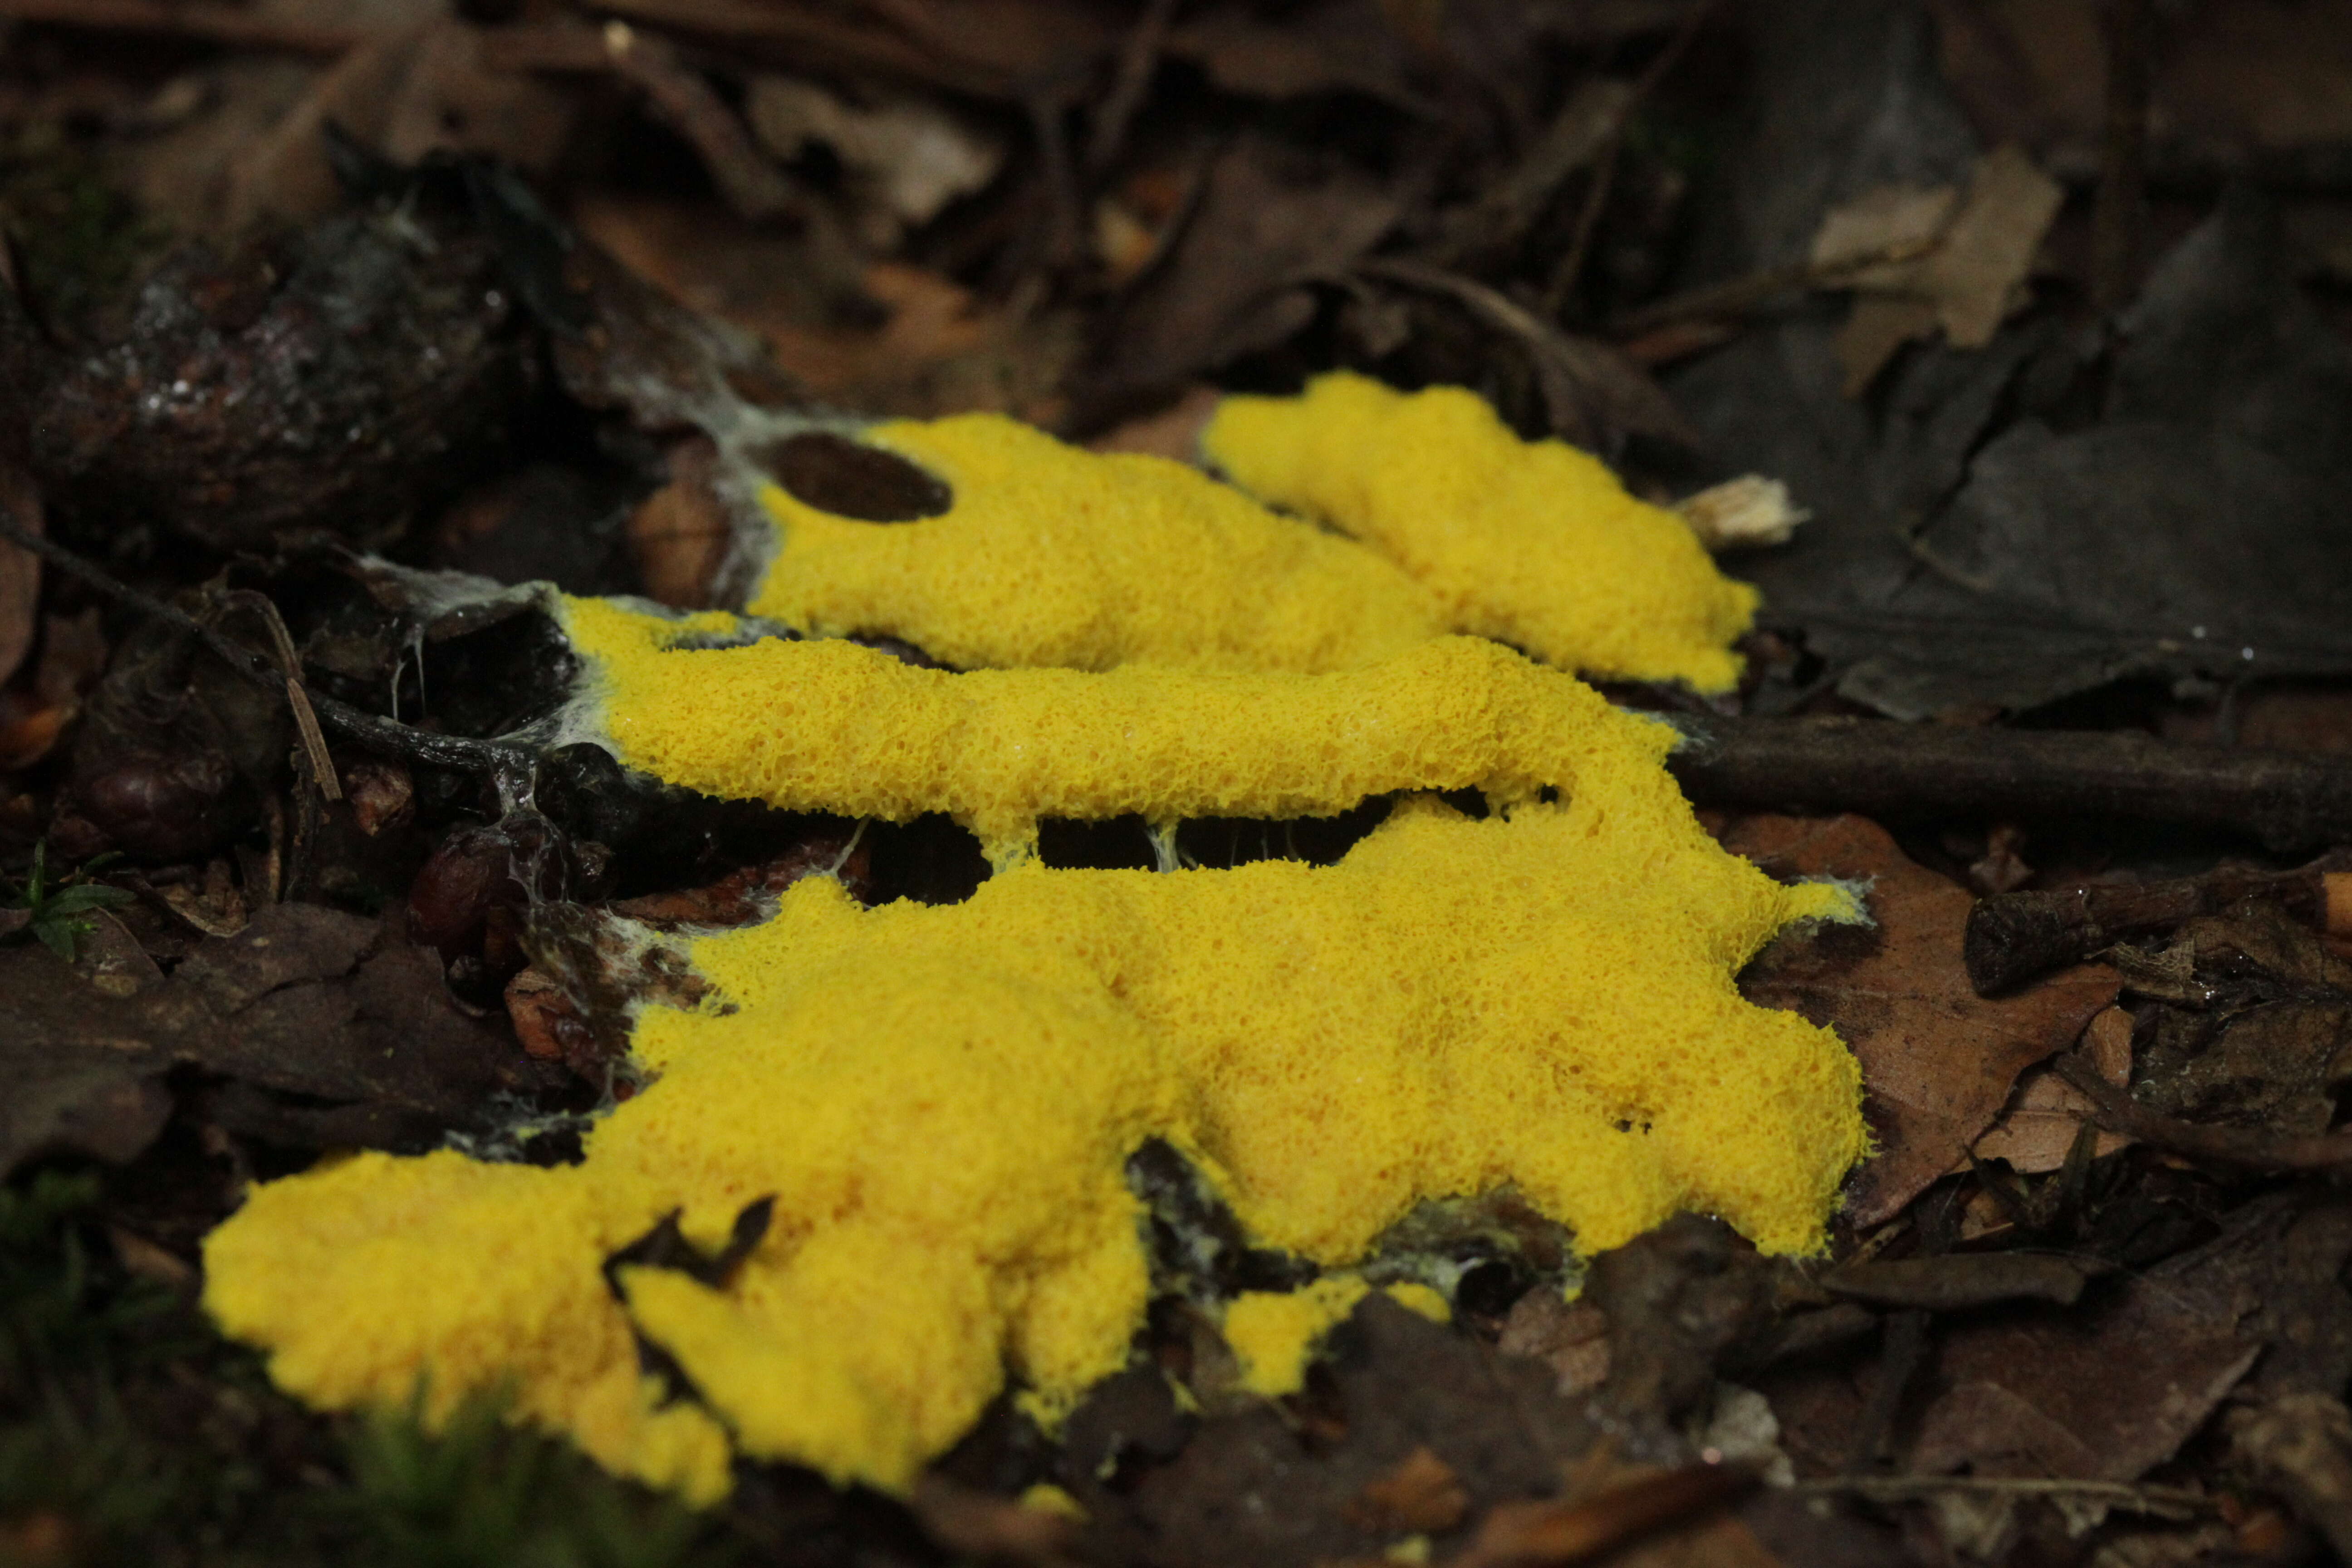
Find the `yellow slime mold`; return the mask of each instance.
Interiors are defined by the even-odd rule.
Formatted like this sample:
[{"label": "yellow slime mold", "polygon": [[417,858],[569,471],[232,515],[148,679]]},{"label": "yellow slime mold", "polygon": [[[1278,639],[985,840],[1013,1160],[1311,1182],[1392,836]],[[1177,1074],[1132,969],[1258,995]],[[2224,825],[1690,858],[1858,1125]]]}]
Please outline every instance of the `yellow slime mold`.
[{"label": "yellow slime mold", "polygon": [[1320,377],[1302,398],[1231,397],[1223,402],[1204,437],[1203,452],[1246,490],[1326,521],[1391,557],[1435,595],[1450,629],[1501,639],[1559,667],[1614,677],[1685,681],[1704,691],[1727,689],[1737,682],[1741,663],[1727,646],[1749,626],[1758,598],[1754,588],[1722,578],[1690,529],[1672,513],[1632,498],[1598,459],[1557,441],[1522,443],[1482,400],[1457,387],[1403,395],[1361,376],[1342,374]]},{"label": "yellow slime mold", "polygon": [[[1772,1251],[1816,1247],[1836,1181],[1864,1147],[1856,1065],[1831,1034],[1737,995],[1735,970],[1788,921],[1850,910],[1833,889],[1780,886],[1706,837],[1659,762],[1672,733],[1498,650],[1487,668],[1520,705],[1466,755],[1516,781],[1545,776],[1565,798],[1475,821],[1420,796],[1331,868],[1281,861],[1168,874],[1013,868],[958,906],[857,908],[829,878],[795,886],[769,924],[697,941],[691,958],[715,992],[700,1011],[648,1010],[634,1042],[656,1080],[593,1129],[581,1166],[546,1170],[372,1154],[264,1187],[207,1244],[208,1304],[227,1331],[268,1347],[280,1384],[322,1405],[404,1397],[420,1376],[441,1401],[514,1377],[523,1414],[571,1433],[605,1465],[707,1498],[724,1489],[727,1450],[806,1461],[833,1477],[899,1490],[970,1425],[1013,1370],[1049,1416],[1122,1363],[1146,1302],[1148,1272],[1123,1161],[1144,1139],[1162,1136],[1200,1161],[1256,1240],[1344,1268],[1419,1201],[1512,1184],[1592,1250],[1618,1245],[1682,1207],[1717,1212]],[[834,654],[771,669],[769,700],[804,704],[790,717],[749,728],[720,675],[756,649],[665,653],[674,705],[721,714],[679,754],[759,757],[782,730],[856,743],[845,699],[872,671]],[[1378,671],[1286,679],[1247,711],[1343,778],[1393,763],[1401,742],[1370,707],[1327,710],[1327,689],[1385,678]],[[688,1237],[715,1248],[747,1204],[773,1195],[771,1230],[724,1289],[657,1268],[621,1269],[614,1299],[599,1264],[675,1209]],[[1229,787],[1240,731],[1213,730],[1151,758],[1167,802]],[[906,744],[859,754],[875,787],[961,798],[956,747]],[[1136,714],[1101,699],[1045,776],[1059,781],[1092,749],[1115,757]],[[924,679],[982,710],[1074,679],[1034,672]],[[661,1404],[637,1370],[631,1327],[672,1354],[709,1408]],[[1016,785],[990,784],[973,813],[1039,809]],[[1129,808],[1127,784],[1053,804]],[[1195,724],[1214,726],[1214,704],[1170,684]]]},{"label": "yellow slime mold", "polygon": [[[640,1016],[632,1045],[653,1082],[590,1131],[582,1164],[557,1170],[363,1153],[261,1188],[206,1243],[207,1304],[226,1330],[268,1348],[280,1384],[326,1407],[511,1388],[520,1415],[565,1432],[607,1466],[706,1501],[725,1492],[730,1456],[786,1458],[900,1491],[1015,1377],[1049,1422],[1125,1360],[1150,1290],[1140,1208],[1123,1174],[1138,1146],[1162,1138],[1195,1160],[1255,1241],[1346,1269],[1418,1203],[1511,1185],[1592,1251],[1621,1244],[1680,1208],[1717,1212],[1769,1251],[1818,1247],[1836,1183],[1864,1146],[1856,1063],[1829,1033],[1739,998],[1732,975],[1790,921],[1854,912],[1836,889],[1780,887],[1705,836],[1661,763],[1673,733],[1496,644],[1441,635],[1449,623],[1510,637],[1549,658],[1718,685],[1748,600],[1565,448],[1517,446],[1473,403],[1371,394],[1336,381],[1296,405],[1237,404],[1219,425],[1218,450],[1250,482],[1355,530],[1415,574],[1170,464],[1093,458],[986,417],[875,431],[956,488],[956,510],[929,523],[850,524],[777,498],[784,551],[757,609],[820,628],[894,632],[969,665],[1076,665],[944,674],[839,642],[691,647],[741,633],[730,616],[667,619],[592,600],[555,605],[590,670],[588,720],[633,766],[705,793],[893,820],[946,810],[973,827],[1003,869],[961,905],[858,908],[830,878],[794,886],[769,923],[694,942],[706,1003]],[[1478,788],[1495,809],[1477,821],[1414,793],[1340,862],[1153,873],[1045,868],[1026,853],[1042,816],[1292,816],[1339,811],[1371,795]],[[1295,1295],[1234,1302],[1226,1327],[1261,1387],[1293,1385],[1315,1339],[1365,1288],[1339,1276]],[[605,1262],[668,1216],[709,1252],[762,1199],[771,1223],[730,1279]],[[667,1352],[699,1397],[680,1401],[639,1369],[638,1336]],[[1481,561],[1497,567],[1495,595],[1464,590]],[[1567,521],[1537,505],[1546,493],[1592,514]]]},{"label": "yellow slime mold", "polygon": [[1226,669],[1313,671],[1347,668],[1396,652],[1445,630],[1431,595],[1385,559],[1299,521],[1282,517],[1193,469],[1155,456],[1092,454],[998,415],[962,415],[929,423],[892,421],[864,432],[864,440],[912,460],[947,484],[954,504],[943,516],[885,525],[833,516],[769,485],[761,498],[779,526],[777,555],[748,608],[819,634],[881,633],[904,638],[961,668],[1062,667],[1090,671],[1135,661]]},{"label": "yellow slime mold", "polygon": [[1367,797],[1397,790],[1479,788],[1498,805],[1517,804],[1575,773],[1597,743],[1643,721],[1617,718],[1593,689],[1484,639],[1450,637],[1424,643],[1378,665],[1321,676],[1223,674],[1129,666],[1100,674],[1055,670],[949,672],[917,668],[848,642],[762,640],[739,647],[674,647],[687,636],[734,633],[733,617],[711,613],[675,621],[593,600],[564,600],[560,613],[574,648],[589,658],[603,724],[625,763],[710,795],[896,821],[942,810],[970,826],[999,864],[1021,858],[1041,817],[1102,818],[1134,812],[1161,821],[1212,816],[1279,817],[1338,814]]},{"label": "yellow slime mold", "polygon": [[1476,396],[1457,388],[1403,396],[1355,375],[1319,380],[1303,399],[1228,398],[1208,432],[1207,453],[1260,498],[1318,516],[1355,537],[1344,540],[1164,458],[1090,454],[996,415],[882,424],[863,436],[942,479],[953,500],[945,514],[908,523],[877,524],[826,513],[771,485],[761,498],[778,526],[777,555],[749,608],[819,634],[879,633],[908,639],[956,667],[1101,669],[1138,662],[1223,670],[1316,672],[1361,666],[1450,631],[1499,638],[1563,668],[1728,689],[1740,668],[1727,645],[1748,626],[1755,591],[1721,577],[1684,522],[1628,495],[1601,462],[1555,441],[1521,443]]}]

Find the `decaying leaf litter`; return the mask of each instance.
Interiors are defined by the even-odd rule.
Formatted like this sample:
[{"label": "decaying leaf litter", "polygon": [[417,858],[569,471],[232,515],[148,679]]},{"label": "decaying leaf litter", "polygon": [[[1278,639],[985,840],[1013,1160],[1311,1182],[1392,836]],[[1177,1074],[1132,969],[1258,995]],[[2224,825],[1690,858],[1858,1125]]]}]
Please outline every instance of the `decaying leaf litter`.
[{"label": "decaying leaf litter", "polygon": [[[5,555],[0,555],[7,1188],[0,1538],[12,1560],[443,1559],[1135,1562],[2303,1561],[2348,1544],[2347,1225],[2331,1184],[2349,981],[2343,946],[2347,541],[2331,500],[2351,395],[2342,327],[2344,26],[2327,8],[2049,5],[1086,6],[6,7]],[[1169,1148],[1136,1156],[1158,1294],[1129,1370],[1099,1384],[1053,1437],[1003,1400],[901,1500],[746,1463],[724,1508],[692,1515],[481,1414],[445,1429],[304,1412],[194,1309],[199,1243],[250,1184],[362,1148],[563,1165],[642,1073],[626,1053],[631,1011],[703,996],[682,936],[761,919],[801,876],[830,870],[866,903],[966,900],[990,867],[952,823],[851,824],[657,788],[546,727],[579,676],[529,582],[694,607],[745,602],[761,479],[843,517],[926,516],[922,477],[822,419],[1004,411],[1083,442],[1190,456],[1218,392],[1284,392],[1332,367],[1477,391],[1525,435],[1558,434],[1610,459],[1637,492],[1782,542],[1723,557],[1765,596],[1737,694],[1612,686],[1693,734],[1674,766],[1723,841],[1776,875],[1868,880],[1876,925],[1786,937],[1748,968],[1747,994],[1834,1028],[1860,1058],[1877,1152],[1852,1178],[1826,1258],[1766,1259],[1717,1222],[1686,1216],[1595,1258],[1508,1190],[1415,1213],[1380,1254],[1448,1286],[1447,1325],[1371,1292],[1288,1396],[1250,1395],[1218,1320],[1235,1295],[1297,1288],[1312,1269],[1258,1245]],[[1049,866],[1335,861],[1379,818],[1045,824]],[[611,1265],[722,1279],[734,1262],[670,1226]]]}]

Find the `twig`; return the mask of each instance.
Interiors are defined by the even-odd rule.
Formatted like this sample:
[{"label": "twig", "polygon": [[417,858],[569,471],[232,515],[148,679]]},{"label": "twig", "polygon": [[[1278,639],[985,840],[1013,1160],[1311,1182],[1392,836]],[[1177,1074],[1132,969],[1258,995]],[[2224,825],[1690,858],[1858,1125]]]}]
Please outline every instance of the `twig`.
[{"label": "twig", "polygon": [[2063,1499],[2102,1503],[2117,1510],[2169,1518],[2185,1518],[2219,1510],[2219,1499],[2183,1489],[2087,1479],[1955,1476],[1860,1476],[1825,1478],[1796,1483],[1787,1489],[1798,1496],[1853,1496],[1874,1501],[1892,1502],[1914,1500],[1942,1495]]},{"label": "twig", "polygon": [[1476,280],[1416,260],[1373,257],[1356,262],[1353,270],[1360,275],[1453,298],[1492,326],[1519,340],[1531,357],[1556,428],[1584,445],[1598,446],[1604,432],[1597,426],[1662,437],[1689,447],[1697,446],[1697,437],[1677,407],[1647,375],[1607,346],[1567,335],[1499,291]]},{"label": "twig", "polygon": [[236,47],[326,57],[338,56],[379,36],[367,30],[284,21],[251,10],[210,4],[171,4],[164,0],[0,0],[0,20],[52,24],[104,31],[145,33],[202,39]]},{"label": "twig", "polygon": [[1622,155],[1622,137],[1612,137],[1601,154],[1581,205],[1570,244],[1547,282],[1540,312],[1545,320],[1559,320],[1582,270],[1600,222],[1613,189]]},{"label": "twig", "polygon": [[247,589],[230,591],[217,596],[224,614],[240,610],[257,616],[269,635],[289,703],[308,761],[313,783],[324,798],[332,802],[343,797],[311,700],[300,679],[300,658],[277,606],[265,595]]},{"label": "twig", "polygon": [[2052,1254],[2014,1252],[1954,1253],[1893,1260],[1868,1259],[1845,1263],[1822,1275],[1817,1283],[1832,1293],[1884,1306],[1934,1311],[1956,1311],[2009,1300],[2038,1300],[2070,1306],[2079,1298],[2088,1277],[2082,1268]]},{"label": "twig", "polygon": [[1621,338],[1636,336],[1658,327],[1696,318],[1744,315],[1783,295],[1801,289],[1833,288],[1860,273],[1881,265],[1911,259],[1934,248],[1940,239],[1908,238],[1848,256],[1796,262],[1691,289],[1624,313],[1607,323],[1607,335]]},{"label": "twig", "polygon": [[1517,164],[1482,196],[1447,216],[1433,253],[1438,261],[1448,266],[1504,246],[1522,234],[1541,212],[1561,183],[1598,157],[1621,132],[1625,113],[1634,101],[1635,84],[1606,78],[1586,81],[1577,89]]},{"label": "twig", "polygon": [[1129,33],[1121,49],[1113,84],[1102,101],[1090,132],[1085,161],[1086,173],[1094,179],[1107,174],[1120,154],[1134,119],[1146,100],[1177,0],[1149,0],[1143,12]]},{"label": "twig", "polygon": [[2135,884],[2089,885],[2061,890],[2010,892],[1978,900],[1968,921],[1962,952],[1971,983],[1979,994],[1994,995],[2048,971],[2084,960],[2133,933],[2170,929],[2196,916],[2221,912],[2251,898],[2275,900],[2294,918],[2333,934],[2352,934],[2352,874],[2313,866],[2284,874],[2223,870],[2195,878]]},{"label": "twig", "polygon": [[1015,84],[1003,69],[947,57],[887,26],[846,19],[817,6],[768,5],[753,0],[596,0],[591,10],[643,23],[730,40],[800,68],[880,74],[954,90],[1003,99],[1013,96]]},{"label": "twig", "polygon": [[667,41],[638,32],[623,22],[609,22],[602,34],[605,56],[613,72],[638,87],[656,111],[696,149],[723,198],[740,216],[756,221],[796,212],[803,205],[790,181],[757,150],[737,114],[698,73],[686,67]]},{"label": "twig", "polygon": [[1048,205],[1048,224],[1045,249],[1048,269],[1059,270],[1071,265],[1078,255],[1084,226],[1083,206],[1065,121],[1067,105],[1057,93],[1040,91],[1024,96],[1024,103],[1038,148]]},{"label": "twig", "polygon": [[2249,1130],[2219,1127],[2182,1121],[2143,1107],[2126,1090],[2106,1080],[2087,1060],[2071,1053],[2055,1058],[2053,1067],[2061,1077],[2093,1100],[2096,1123],[2168,1152],[2257,1170],[2283,1172],[2335,1170],[2352,1163],[2352,1132],[2281,1138]]},{"label": "twig", "polygon": [[2108,0],[2104,7],[2106,40],[2105,115],[2099,187],[2094,214],[2092,285],[2094,302],[2101,311],[2114,311],[2128,303],[2136,290],[2146,219],[2146,147],[2151,93],[2151,47],[2149,0]]},{"label": "twig", "polygon": [[[376,715],[321,694],[310,698],[320,721],[364,748],[409,762],[509,778],[528,775],[533,760],[522,748],[503,742],[432,733]],[[194,635],[239,676],[284,693],[288,685],[285,678],[253,652],[187,612],[131,586],[67,548],[0,520],[0,537],[31,551],[113,599]]]},{"label": "twig", "polygon": [[1555,268],[1545,290],[1541,314],[1548,320],[1559,319],[1578,279],[1614,184],[1622,158],[1625,128],[1634,111],[1678,64],[1716,7],[1716,0],[1703,0],[1693,7],[1672,39],[1643,70],[1626,101],[1620,108],[1607,141],[1599,154],[1592,180],[1581,206],[1569,248]]},{"label": "twig", "polygon": [[1889,1313],[1883,1325],[1877,1376],[1869,1397],[1855,1421],[1850,1465],[1857,1468],[1876,1464],[1886,1451],[1905,1398],[1927,1357],[1931,1314],[1924,1310],[1913,1309]]},{"label": "twig", "polygon": [[1676,714],[1673,721],[1690,739],[1667,763],[1692,799],[1701,805],[1841,809],[1889,817],[1953,811],[1987,818],[2086,817],[2159,822],[2250,836],[2282,852],[2352,840],[2352,759],[2315,753],[2238,750],[2167,742],[2141,734],[1977,729],[1866,720],[1807,720]]}]

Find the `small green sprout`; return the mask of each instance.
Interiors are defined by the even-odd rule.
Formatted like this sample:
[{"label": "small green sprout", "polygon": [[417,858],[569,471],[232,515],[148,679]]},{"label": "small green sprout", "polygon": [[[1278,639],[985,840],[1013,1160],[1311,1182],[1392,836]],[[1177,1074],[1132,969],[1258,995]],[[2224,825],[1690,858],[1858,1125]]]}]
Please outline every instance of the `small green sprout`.
[{"label": "small green sprout", "polygon": [[[90,911],[121,906],[134,899],[130,891],[88,879],[92,872],[119,857],[111,853],[96,857],[52,885],[47,879],[45,840],[36,843],[29,879],[14,892],[0,894],[0,936],[26,929],[69,963],[76,958],[79,940],[95,930]],[[10,911],[24,911],[21,919]]]}]

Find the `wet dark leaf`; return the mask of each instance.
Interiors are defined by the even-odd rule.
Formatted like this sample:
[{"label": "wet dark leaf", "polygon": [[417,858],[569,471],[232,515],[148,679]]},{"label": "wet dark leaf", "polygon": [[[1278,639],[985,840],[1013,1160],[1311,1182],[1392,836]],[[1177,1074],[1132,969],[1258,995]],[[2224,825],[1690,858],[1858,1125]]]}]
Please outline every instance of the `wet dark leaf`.
[{"label": "wet dark leaf", "polygon": [[1087,401],[1107,407],[1140,403],[1175,390],[1195,374],[1282,342],[1313,317],[1316,305],[1300,283],[1336,273],[1381,239],[1402,210],[1396,197],[1337,157],[1314,157],[1261,135],[1237,137],[1210,166],[1195,208],[1171,248],[1101,324],[1093,360],[1082,370]]}]

